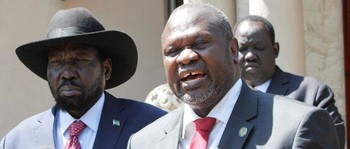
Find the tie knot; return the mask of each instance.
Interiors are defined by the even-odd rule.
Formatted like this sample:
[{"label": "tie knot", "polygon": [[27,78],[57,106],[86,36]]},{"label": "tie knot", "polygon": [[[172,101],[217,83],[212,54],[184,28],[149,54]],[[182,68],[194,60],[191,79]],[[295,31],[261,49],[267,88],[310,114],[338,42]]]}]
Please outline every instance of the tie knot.
[{"label": "tie knot", "polygon": [[209,117],[205,117],[205,118],[198,119],[194,121],[196,128],[197,131],[208,131],[210,132],[213,128],[214,124],[215,126],[216,118]]},{"label": "tie knot", "polygon": [[86,124],[80,120],[77,120],[73,122],[69,127],[70,132],[70,136],[79,136],[85,128],[86,126]]}]

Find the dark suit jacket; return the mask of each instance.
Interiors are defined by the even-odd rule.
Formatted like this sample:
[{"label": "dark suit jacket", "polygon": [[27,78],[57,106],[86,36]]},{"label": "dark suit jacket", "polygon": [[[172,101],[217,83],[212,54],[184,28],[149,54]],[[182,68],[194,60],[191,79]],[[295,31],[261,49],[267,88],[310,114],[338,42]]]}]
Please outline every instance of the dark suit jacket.
[{"label": "dark suit jacket", "polygon": [[[309,149],[338,149],[338,142],[335,129],[332,120],[327,112],[319,108],[309,106],[293,100],[289,100],[284,97],[255,91],[251,90],[248,86],[243,83],[242,89],[219,144],[218,148],[223,149],[252,149],[256,148],[275,149],[298,149],[302,148]],[[130,137],[128,145],[128,149],[174,149],[178,148],[179,139],[182,135],[183,107],[180,108],[164,116],[147,126]]]},{"label": "dark suit jacket", "polygon": [[[123,149],[127,147],[127,142],[131,134],[132,134],[165,114],[165,112],[147,104],[131,100],[115,98],[105,91],[105,102],[103,107],[102,114],[98,130],[93,147],[95,149]],[[55,148],[54,141],[55,136],[54,134],[55,116],[57,109],[56,107],[31,117],[23,121],[6,135],[2,140],[0,144],[0,148],[9,149],[27,149],[50,148]],[[120,124],[119,126],[113,124],[113,120],[119,120]]]},{"label": "dark suit jacket", "polygon": [[324,109],[329,113],[332,118],[337,130],[340,147],[343,149],[345,145],[345,129],[344,122],[342,119],[340,114],[337,109],[335,105],[334,94],[330,88],[326,85],[316,80],[315,78],[298,76],[290,73],[284,72],[276,65],[276,71],[267,90],[267,93],[271,93],[273,94],[280,95],[300,101],[310,105]]}]

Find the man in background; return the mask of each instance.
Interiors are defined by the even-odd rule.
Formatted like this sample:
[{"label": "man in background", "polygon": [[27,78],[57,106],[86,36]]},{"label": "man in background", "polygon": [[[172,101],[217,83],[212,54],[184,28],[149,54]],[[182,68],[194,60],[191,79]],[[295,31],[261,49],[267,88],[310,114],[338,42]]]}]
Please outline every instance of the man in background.
[{"label": "man in background", "polygon": [[257,90],[268,93],[285,96],[325,110],[330,114],[336,127],[339,141],[341,148],[344,148],[345,142],[345,129],[343,120],[335,105],[334,95],[331,89],[326,85],[311,77],[304,77],[285,72],[276,65],[276,59],[279,53],[279,43],[275,41],[275,35],[273,26],[268,20],[260,16],[250,15],[239,20],[236,25],[234,31],[234,37],[237,38],[240,58],[241,70],[242,79],[251,87]]}]

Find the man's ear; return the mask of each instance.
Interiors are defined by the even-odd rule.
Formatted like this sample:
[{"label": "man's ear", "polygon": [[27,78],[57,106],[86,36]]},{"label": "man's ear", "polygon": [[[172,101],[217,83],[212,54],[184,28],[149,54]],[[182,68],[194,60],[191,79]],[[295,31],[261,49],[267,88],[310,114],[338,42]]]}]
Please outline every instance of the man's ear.
[{"label": "man's ear", "polygon": [[238,64],[239,60],[238,59],[238,54],[239,56],[238,51],[239,53],[238,48],[238,42],[236,38],[233,38],[231,42],[231,47],[230,45],[231,51],[233,55],[232,55],[234,63],[237,64]]},{"label": "man's ear", "polygon": [[112,71],[112,62],[110,58],[109,58],[103,61],[104,72],[106,82],[108,79],[109,81]]},{"label": "man's ear", "polygon": [[275,42],[273,46],[274,56],[275,54],[275,59],[278,57],[279,53],[279,43],[277,42]]}]

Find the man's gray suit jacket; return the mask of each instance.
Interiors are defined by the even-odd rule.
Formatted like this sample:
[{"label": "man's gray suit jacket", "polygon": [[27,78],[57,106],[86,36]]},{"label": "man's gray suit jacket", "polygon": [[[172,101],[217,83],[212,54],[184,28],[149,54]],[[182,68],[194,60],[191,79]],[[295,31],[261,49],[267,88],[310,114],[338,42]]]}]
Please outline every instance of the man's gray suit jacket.
[{"label": "man's gray suit jacket", "polygon": [[[219,144],[218,148],[223,149],[252,149],[256,148],[275,149],[298,149],[302,148],[309,149],[338,149],[338,141],[334,125],[328,113],[324,110],[311,106],[306,105],[296,101],[287,99],[281,96],[273,95],[251,90],[244,82],[242,89]],[[128,149],[177,149],[181,135],[182,135],[183,107],[180,108],[167,114],[136,133],[129,138]]]},{"label": "man's gray suit jacket", "polygon": [[269,93],[283,96],[303,102],[310,105],[324,109],[330,114],[332,118],[337,130],[339,143],[341,148],[343,149],[345,145],[345,129],[344,122],[336,106],[335,105],[334,94],[330,88],[326,85],[318,81],[314,78],[310,77],[304,77],[285,72],[281,70],[277,65],[276,70],[273,77],[272,76],[271,82],[266,92]]},{"label": "man's gray suit jacket", "polygon": [[[127,142],[131,134],[132,134],[165,114],[165,112],[148,104],[126,99],[115,98],[109,93],[105,92],[105,101],[102,112],[98,130],[93,147],[93,149],[122,149],[127,147]],[[55,107],[51,109],[31,117],[23,121],[5,136],[0,143],[0,148],[3,149],[55,149],[55,124],[56,122],[55,115],[57,108]]]}]

